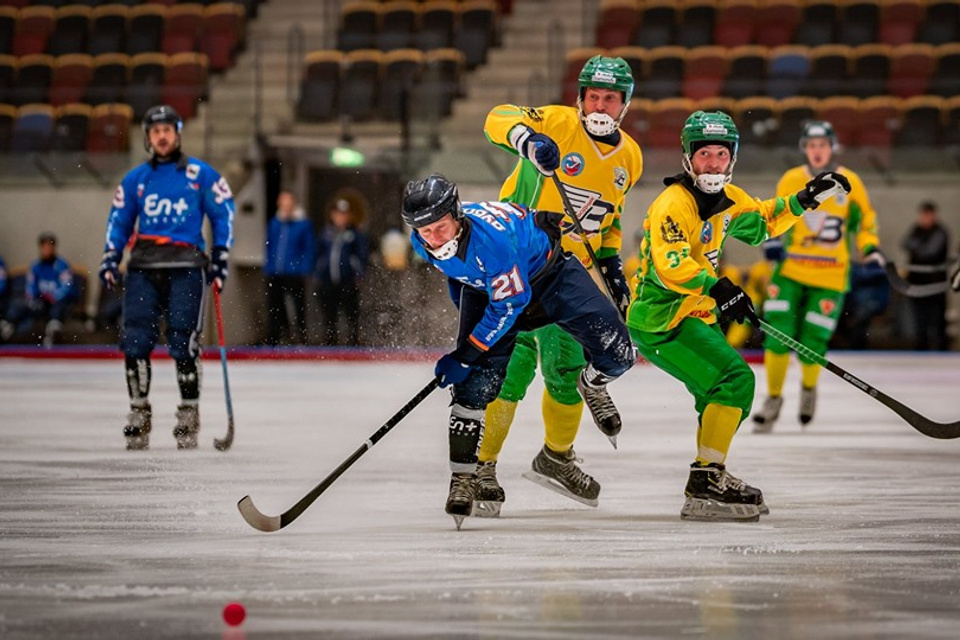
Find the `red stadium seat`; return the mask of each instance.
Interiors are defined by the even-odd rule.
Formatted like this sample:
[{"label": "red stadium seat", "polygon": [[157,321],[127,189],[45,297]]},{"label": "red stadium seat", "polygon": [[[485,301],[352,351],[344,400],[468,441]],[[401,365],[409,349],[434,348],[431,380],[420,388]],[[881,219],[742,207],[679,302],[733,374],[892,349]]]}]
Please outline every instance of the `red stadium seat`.
[{"label": "red stadium seat", "polygon": [[902,99],[888,96],[877,96],[861,100],[858,113],[859,129],[858,127],[856,145],[861,146],[885,148],[891,146],[900,122],[900,115],[902,111]]},{"label": "red stadium seat", "polygon": [[928,44],[911,44],[893,48],[890,74],[887,84],[887,93],[901,98],[906,98],[925,94],[935,65],[934,50],[933,46]]},{"label": "red stadium seat", "polygon": [[798,0],[772,0],[768,3],[761,3],[758,8],[755,26],[756,44],[768,47],[776,47],[794,43],[794,35],[801,16],[801,9]]},{"label": "red stadium seat", "polygon": [[721,0],[717,13],[713,36],[714,44],[725,47],[733,47],[751,44],[754,39],[757,10],[757,2],[753,0]]},{"label": "red stadium seat", "polygon": [[639,21],[640,11],[637,0],[602,0],[600,8],[600,13],[596,29],[596,42],[597,46],[611,49],[617,47],[630,45]]},{"label": "red stadium seat", "polygon": [[184,52],[196,52],[203,24],[203,17],[204,7],[197,3],[172,5],[168,11],[162,41],[162,52],[168,55]]},{"label": "red stadium seat", "polygon": [[55,10],[51,7],[43,6],[30,6],[20,9],[16,28],[11,49],[11,53],[16,56],[44,53],[46,51],[49,37],[53,30]]},{"label": "red stadium seat", "polygon": [[727,50],[723,47],[717,46],[708,46],[695,48],[687,53],[684,73],[682,96],[695,100],[720,95],[728,68]]},{"label": "red stadium seat", "polygon": [[161,92],[162,102],[171,106],[185,119],[191,118],[195,115],[200,101],[206,97],[208,85],[208,61],[206,55],[190,52],[185,52],[168,56],[164,80],[164,86]]},{"label": "red stadium seat", "polygon": [[653,147],[680,149],[680,133],[686,120],[694,110],[694,102],[685,98],[670,98],[654,102],[651,112],[651,122],[650,131],[647,137],[648,144]]},{"label": "red stadium seat", "polygon": [[86,54],[69,54],[57,57],[54,61],[52,78],[48,98],[50,103],[55,106],[60,106],[65,104],[82,102],[85,94],[86,88],[92,77],[93,67],[92,57]]},{"label": "red stadium seat", "polygon": [[882,4],[877,38],[879,42],[888,45],[901,45],[913,42],[919,23],[924,15],[924,5],[918,0],[891,0]]},{"label": "red stadium seat", "polygon": [[211,71],[218,72],[224,71],[233,65],[237,53],[244,43],[245,37],[245,16],[244,9],[239,5],[229,2],[220,2],[207,7],[204,12],[200,51],[208,56]]},{"label": "red stadium seat", "polygon": [[818,101],[816,109],[818,119],[829,121],[833,127],[840,144],[849,146],[855,141],[858,127],[858,121],[859,99],[847,96],[840,96],[836,97],[829,97]]},{"label": "red stadium seat", "polygon": [[86,151],[93,153],[109,153],[128,152],[130,148],[130,126],[132,119],[132,109],[128,104],[101,104],[93,108],[88,128],[88,133],[86,143]]}]

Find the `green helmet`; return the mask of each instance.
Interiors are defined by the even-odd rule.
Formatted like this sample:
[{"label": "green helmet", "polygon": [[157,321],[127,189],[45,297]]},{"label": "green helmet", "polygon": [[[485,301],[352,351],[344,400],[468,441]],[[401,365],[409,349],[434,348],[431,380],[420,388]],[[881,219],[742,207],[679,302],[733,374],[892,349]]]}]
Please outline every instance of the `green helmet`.
[{"label": "green helmet", "polygon": [[681,143],[684,156],[691,157],[696,148],[703,145],[697,143],[710,144],[725,144],[729,146],[732,158],[736,158],[739,144],[739,133],[735,124],[730,116],[720,111],[712,112],[696,111],[688,117],[681,132]]},{"label": "green helmet", "polygon": [[834,129],[831,123],[827,121],[810,121],[804,125],[802,133],[799,142],[799,146],[801,153],[805,153],[807,142],[812,138],[826,138],[830,141],[831,149],[835,154],[838,150],[838,140]]},{"label": "green helmet", "polygon": [[634,90],[634,81],[630,66],[622,57],[607,57],[600,55],[595,55],[586,62],[581,70],[578,79],[579,95],[582,99],[585,88],[594,87],[620,91],[624,93],[624,103],[629,102]]}]

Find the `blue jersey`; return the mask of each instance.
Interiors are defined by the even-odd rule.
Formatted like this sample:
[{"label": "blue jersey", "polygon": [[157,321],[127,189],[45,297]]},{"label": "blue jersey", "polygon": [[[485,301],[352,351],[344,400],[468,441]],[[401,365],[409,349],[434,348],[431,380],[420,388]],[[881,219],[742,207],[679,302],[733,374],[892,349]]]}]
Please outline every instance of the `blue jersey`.
[{"label": "blue jersey", "polygon": [[48,302],[55,303],[74,297],[74,278],[68,263],[59,256],[50,261],[37,260],[32,264],[27,276],[26,289],[28,296],[33,299],[44,299]]},{"label": "blue jersey", "polygon": [[470,343],[484,353],[509,330],[532,298],[531,277],[546,265],[553,244],[547,233],[535,224],[533,212],[524,206],[501,202],[480,202],[475,203],[463,203],[464,226],[457,254],[448,260],[439,260],[430,253],[415,230],[411,235],[412,245],[418,254],[450,278],[472,288],[486,292],[489,300],[485,313],[468,338]]},{"label": "blue jersey", "polygon": [[205,245],[202,233],[204,215],[210,219],[213,245],[229,248],[233,242],[234,205],[231,191],[226,181],[218,172],[205,162],[183,155],[176,162],[156,163],[149,161],[131,170],[124,178],[115,193],[106,231],[105,251],[122,251],[137,225],[137,243],[145,242],[163,246],[191,247],[200,252],[204,251]]}]

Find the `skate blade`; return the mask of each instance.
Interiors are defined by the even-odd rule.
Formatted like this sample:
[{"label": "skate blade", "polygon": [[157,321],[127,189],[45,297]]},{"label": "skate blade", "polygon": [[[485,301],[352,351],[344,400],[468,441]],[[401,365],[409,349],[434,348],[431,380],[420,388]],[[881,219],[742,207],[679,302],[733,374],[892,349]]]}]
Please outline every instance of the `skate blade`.
[{"label": "skate blade", "polygon": [[142,437],[127,437],[126,440],[126,450],[144,450],[148,449],[149,443],[149,439]]},{"label": "skate blade", "polygon": [[499,518],[500,516],[501,508],[503,503],[496,501],[475,501],[473,507],[473,516],[483,518]]},{"label": "skate blade", "polygon": [[598,507],[598,499],[591,499],[579,496],[571,492],[555,480],[549,477],[538,473],[532,470],[528,470],[521,474],[522,477],[538,485],[571,499],[591,507]]},{"label": "skate blade", "polygon": [[766,504],[764,503],[759,505],[758,506],[758,510],[760,515],[769,515],[770,511]]},{"label": "skate blade", "polygon": [[615,435],[611,435],[607,436],[613,447],[616,451],[618,449],[617,440],[617,436]]},{"label": "skate blade", "polygon": [[755,434],[770,434],[773,430],[773,422],[762,422],[756,421],[752,432]]},{"label": "skate blade", "polygon": [[723,503],[709,499],[693,498],[687,498],[681,510],[681,519],[699,521],[719,521],[758,522],[760,515],[760,509],[758,505],[734,503]]},{"label": "skate blade", "polygon": [[466,516],[462,515],[455,515],[451,514],[452,519],[453,518],[458,532],[461,530],[462,524]]}]

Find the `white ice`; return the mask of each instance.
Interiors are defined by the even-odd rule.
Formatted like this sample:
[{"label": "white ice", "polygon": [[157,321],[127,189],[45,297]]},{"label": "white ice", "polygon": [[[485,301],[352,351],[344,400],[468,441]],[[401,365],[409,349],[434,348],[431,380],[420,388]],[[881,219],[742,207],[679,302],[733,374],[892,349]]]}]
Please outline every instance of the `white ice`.
[{"label": "white ice", "polygon": [[[727,459],[732,472],[762,489],[772,512],[755,524],[681,522],[682,491],[694,452],[695,421],[691,399],[680,385],[650,365],[638,366],[610,388],[625,420],[617,452],[585,416],[575,449],[603,487],[598,509],[582,506],[519,478],[542,443],[539,380],[522,405],[498,467],[508,497],[500,520],[469,518],[459,533],[443,510],[447,481],[447,392],[436,391],[362,458],[293,524],[273,534],[259,533],[244,523],[234,505],[247,493],[267,515],[283,512],[343,461],[431,379],[430,363],[231,363],[230,372],[237,431],[232,451],[216,452],[212,440],[224,435],[226,422],[219,362],[205,363],[200,451],[177,451],[171,434],[177,392],[171,361],[154,362],[154,429],[149,452],[126,452],[121,434],[126,398],[121,362],[0,360],[0,639],[48,638],[566,638],[958,638],[960,632],[960,440],[934,440],[919,434],[884,406],[827,372],[823,371],[818,416],[804,431],[796,421],[798,370],[792,367],[783,414],[772,435],[753,435],[746,421]],[[960,358],[949,356],[833,354],[836,363],[936,421],[960,419]],[[249,615],[241,628],[227,629],[219,614],[229,601],[243,602]],[[758,367],[758,400],[762,400],[763,374]]]}]

